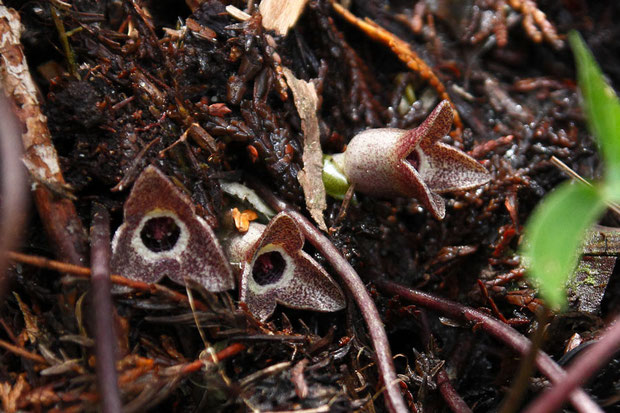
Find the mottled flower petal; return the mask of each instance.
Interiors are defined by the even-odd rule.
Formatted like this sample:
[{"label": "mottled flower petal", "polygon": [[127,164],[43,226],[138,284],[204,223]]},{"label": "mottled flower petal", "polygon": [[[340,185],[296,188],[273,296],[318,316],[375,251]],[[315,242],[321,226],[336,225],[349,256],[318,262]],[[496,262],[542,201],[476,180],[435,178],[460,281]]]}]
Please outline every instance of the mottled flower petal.
[{"label": "mottled flower petal", "polygon": [[295,262],[296,267],[295,271],[295,275],[289,284],[283,288],[277,299],[278,302],[288,307],[302,309],[312,309],[316,311],[327,312],[333,312],[343,309],[345,301],[343,293],[339,286],[335,283],[324,269],[306,253],[301,251]]},{"label": "mottled flower petal", "polygon": [[156,282],[166,275],[179,284],[186,285],[185,279],[189,279],[202,285],[209,291],[218,292],[234,288],[234,280],[231,269],[212,230],[204,220],[196,215],[193,205],[188,197],[177,189],[174,185],[163,173],[153,166],[148,166],[136,181],[124,207],[124,223],[118,228],[113,239],[111,265],[112,271],[128,278],[149,283]]},{"label": "mottled flower petal", "polygon": [[257,243],[264,231],[266,226],[255,222],[250,222],[248,230],[244,233],[235,232],[233,236],[224,240],[225,248],[230,262],[235,266],[241,268],[244,262],[251,261]]},{"label": "mottled flower petal", "polygon": [[341,166],[350,183],[355,184],[355,190],[373,196],[388,198],[400,196],[414,196],[409,187],[411,178],[403,177],[401,171],[407,167],[402,163],[405,153],[401,149],[401,143],[404,130],[391,128],[365,130],[356,135],[349,143],[346,150],[343,154],[337,154],[332,157]]},{"label": "mottled flower petal", "polygon": [[418,200],[432,213],[434,217],[441,220],[445,215],[445,202],[443,198],[431,190],[419,173],[410,163],[405,160],[401,160],[402,166],[399,170],[398,175],[394,177],[394,183],[400,190],[400,196],[414,197]]},{"label": "mottled flower petal", "polygon": [[474,159],[457,149],[442,143],[436,143],[426,154],[421,160],[419,171],[422,178],[428,185],[432,191],[439,193],[460,190],[466,190],[479,186],[488,182],[490,178],[488,171],[479,163]]},{"label": "mottled flower petal", "polygon": [[257,249],[268,244],[274,244],[279,245],[287,252],[292,255],[300,251],[304,244],[304,237],[294,220],[290,216],[285,213],[280,213],[271,220],[265,231]]},{"label": "mottled flower petal", "polygon": [[405,158],[411,151],[411,148],[420,148],[423,152],[427,152],[437,142],[449,133],[453,120],[453,111],[450,104],[447,100],[443,100],[438,104],[423,122],[418,127],[408,131],[403,137],[403,144],[401,150],[401,158]]},{"label": "mottled flower petal", "polygon": [[[231,260],[243,260],[241,268],[240,301],[245,303],[252,314],[260,320],[265,320],[272,314],[278,303],[291,308],[328,312],[340,310],[346,305],[343,292],[322,267],[302,250],[304,238],[295,221],[285,213],[280,213],[265,227],[256,223],[251,223],[248,233],[232,240],[227,247]],[[263,231],[257,240],[256,231]]]}]

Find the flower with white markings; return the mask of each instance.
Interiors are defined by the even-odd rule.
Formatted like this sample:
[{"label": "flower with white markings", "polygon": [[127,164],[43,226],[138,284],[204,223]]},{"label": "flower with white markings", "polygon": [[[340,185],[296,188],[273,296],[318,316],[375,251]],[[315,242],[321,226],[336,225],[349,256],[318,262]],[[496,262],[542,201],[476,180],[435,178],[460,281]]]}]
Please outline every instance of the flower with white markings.
[{"label": "flower with white markings", "polygon": [[340,167],[350,183],[355,185],[355,190],[369,195],[387,198],[400,196],[417,198],[438,219],[445,217],[445,202],[439,194],[451,191],[471,189],[490,181],[490,175],[486,169],[474,159],[461,151],[441,142],[441,138],[448,134],[453,120],[453,113],[450,103],[444,99],[418,128],[410,130],[388,128],[370,129],[357,134],[349,143],[344,153],[334,155],[333,160]]},{"label": "flower with white markings", "polygon": [[329,312],[337,311],[345,308],[345,300],[343,292],[336,282],[330,277],[323,267],[302,250],[304,237],[294,220],[285,213],[280,213],[273,218],[267,226],[253,222],[246,233],[232,238],[228,245],[229,258],[238,269],[240,276],[240,300],[258,320],[264,321],[273,313],[278,303],[290,308]]},{"label": "flower with white markings", "polygon": [[111,270],[133,280],[151,283],[158,282],[164,275],[184,286],[188,279],[202,285],[207,291],[218,292],[234,288],[234,279],[232,271],[215,235],[209,226],[201,217],[197,216],[191,200],[184,194],[159,170],[153,166],[149,166],[138,177],[124,206],[124,222],[115,233],[112,244]]}]

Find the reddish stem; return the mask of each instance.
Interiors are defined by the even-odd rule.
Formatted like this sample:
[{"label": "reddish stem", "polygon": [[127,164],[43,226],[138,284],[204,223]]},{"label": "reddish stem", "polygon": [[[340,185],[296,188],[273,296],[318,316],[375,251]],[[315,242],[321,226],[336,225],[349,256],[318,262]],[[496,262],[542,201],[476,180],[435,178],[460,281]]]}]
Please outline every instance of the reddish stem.
[{"label": "reddish stem", "polygon": [[110,268],[109,264],[110,258],[110,221],[108,211],[101,204],[94,204],[93,208],[91,232],[91,282],[93,293],[96,347],[96,367],[99,392],[101,396],[101,409],[103,413],[113,413],[121,411],[121,401],[117,382],[115,333],[113,316],[114,312],[111,296]]},{"label": "reddish stem", "polygon": [[[43,257],[25,254],[9,251],[7,254],[9,260],[42,268],[44,268],[81,277],[90,277],[91,271],[89,268],[78,265],[65,263]],[[131,280],[120,275],[113,275],[109,277],[113,284],[126,286],[138,290],[152,294],[159,293],[176,302],[189,306],[188,297],[178,292],[158,284],[147,283],[139,281]],[[197,310],[203,311],[207,309],[206,305],[199,301],[195,300],[194,303]]]},{"label": "reddish stem", "polygon": [[539,397],[532,402],[524,411],[526,413],[544,413],[559,410],[567,398],[582,385],[610,359],[620,348],[620,315],[613,322],[608,331],[603,334],[599,341],[594,344],[584,351],[571,365],[562,379],[554,383],[553,387],[547,390]]},{"label": "reddish stem", "polygon": [[[397,295],[416,304],[450,316],[457,319],[478,323],[483,330],[500,340],[524,356],[528,353],[531,342],[511,327],[481,312],[452,301],[406,287],[390,281],[376,279],[374,282],[380,290],[386,293]],[[545,353],[540,351],[536,358],[536,363],[540,371],[555,383],[561,381],[566,375],[565,371],[560,367]],[[576,388],[570,396],[571,401],[576,410],[581,413],[603,413],[600,407],[580,388]]]},{"label": "reddish stem", "polygon": [[436,376],[436,382],[440,392],[445,401],[448,405],[451,410],[455,413],[471,413],[472,411],[457,392],[452,385],[446,372],[444,368],[441,368]]},{"label": "reddish stem", "polygon": [[46,360],[41,356],[37,354],[28,351],[24,349],[13,344],[7,342],[3,340],[0,340],[0,346],[13,353],[22,357],[33,361],[39,363],[44,364],[48,364]]}]

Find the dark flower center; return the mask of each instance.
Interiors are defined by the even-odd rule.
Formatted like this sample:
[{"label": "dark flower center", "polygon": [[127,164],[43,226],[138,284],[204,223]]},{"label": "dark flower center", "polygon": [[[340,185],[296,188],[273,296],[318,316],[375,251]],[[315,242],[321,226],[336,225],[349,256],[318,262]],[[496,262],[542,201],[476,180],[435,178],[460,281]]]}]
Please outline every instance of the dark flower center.
[{"label": "dark flower center", "polygon": [[417,150],[413,149],[411,152],[407,157],[406,160],[417,170],[419,170],[420,159]]},{"label": "dark flower center", "polygon": [[256,283],[262,286],[278,282],[281,278],[286,267],[286,263],[280,252],[275,251],[264,253],[257,258],[253,266],[252,273],[254,279]]},{"label": "dark flower center", "polygon": [[180,235],[180,229],[175,220],[170,217],[157,217],[148,220],[144,225],[140,233],[141,239],[145,246],[150,250],[154,252],[159,252],[171,250],[177,242]]}]

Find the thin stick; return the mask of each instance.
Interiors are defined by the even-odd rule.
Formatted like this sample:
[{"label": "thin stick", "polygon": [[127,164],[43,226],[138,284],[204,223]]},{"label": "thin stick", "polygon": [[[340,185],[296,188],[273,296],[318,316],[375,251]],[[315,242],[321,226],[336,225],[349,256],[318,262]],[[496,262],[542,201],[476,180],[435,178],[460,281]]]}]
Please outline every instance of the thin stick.
[{"label": "thin stick", "polygon": [[78,265],[66,263],[38,256],[31,255],[10,251],[7,254],[8,259],[12,261],[30,265],[41,268],[44,268],[64,273],[85,277],[90,277],[91,271],[89,268]]},{"label": "thin stick", "polygon": [[373,301],[358,274],[327,237],[322,234],[310,221],[286,203],[278,198],[260,183],[252,180],[252,185],[262,198],[273,208],[280,211],[286,211],[297,223],[308,240],[329,262],[334,270],[340,277],[356,302],[365,321],[375,352],[376,360],[380,375],[385,386],[385,402],[389,412],[407,412],[406,405],[400,391],[392,359],[392,355],[388,339],[378,311]]},{"label": "thin stick", "polygon": [[[397,295],[415,304],[447,315],[454,318],[477,323],[485,331],[503,342],[522,355],[526,355],[531,345],[530,341],[508,325],[476,310],[446,299],[422,292],[385,280],[377,279],[373,281],[377,287],[385,293]],[[561,381],[566,375],[565,371],[560,367],[545,353],[540,351],[536,358],[536,364],[540,371],[555,383]],[[581,413],[603,413],[600,407],[580,388],[576,388],[570,396],[570,400],[577,411]]]},{"label": "thin stick", "polygon": [[[85,278],[90,277],[91,271],[89,268],[77,265],[65,263],[43,257],[30,255],[9,251],[7,254],[8,259],[12,261],[30,265],[41,268],[45,268],[63,273]],[[188,297],[178,292],[160,285],[131,280],[120,275],[111,275],[110,280],[113,284],[125,286],[141,291],[153,294],[159,293],[176,302],[189,306]],[[194,301],[196,309],[203,311],[208,307],[202,302],[196,300]]]},{"label": "thin stick", "polygon": [[[234,343],[229,346],[225,348],[214,354],[215,359],[219,362],[235,355],[246,349],[246,345],[239,343]],[[181,366],[180,373],[186,375],[198,371],[205,366],[205,360],[199,359]]]},{"label": "thin stick", "polygon": [[103,205],[96,203],[93,206],[91,233],[91,281],[93,292],[95,331],[96,368],[98,384],[98,389],[101,399],[101,409],[103,413],[113,413],[120,412],[122,406],[117,382],[115,333],[113,316],[114,312],[111,296],[110,269],[109,265],[110,257],[110,220],[108,212]]},{"label": "thin stick", "polygon": [[77,71],[77,67],[74,54],[69,43],[67,33],[65,29],[64,24],[58,14],[57,10],[54,6],[50,6],[50,12],[53,21],[57,30],[60,42],[63,48],[68,65],[69,73],[75,77],[79,80],[80,79],[79,75]]},{"label": "thin stick", "polygon": [[0,346],[15,354],[20,356],[42,364],[48,364],[48,362],[41,356],[37,354],[29,352],[22,348],[7,342],[3,340],[0,340]]},{"label": "thin stick", "polygon": [[[550,162],[572,178],[581,182],[591,187],[592,187],[592,184],[581,176],[558,158],[554,156],[550,157]],[[620,217],[620,205],[614,202],[606,201],[606,205],[615,213]]]},{"label": "thin stick", "polygon": [[568,369],[565,376],[554,384],[552,388],[547,390],[539,397],[532,402],[524,411],[526,413],[541,413],[559,410],[567,398],[582,385],[612,357],[620,348],[620,315],[612,322],[612,326],[602,336],[599,341],[594,344],[584,351],[571,365]]}]

